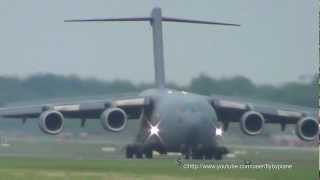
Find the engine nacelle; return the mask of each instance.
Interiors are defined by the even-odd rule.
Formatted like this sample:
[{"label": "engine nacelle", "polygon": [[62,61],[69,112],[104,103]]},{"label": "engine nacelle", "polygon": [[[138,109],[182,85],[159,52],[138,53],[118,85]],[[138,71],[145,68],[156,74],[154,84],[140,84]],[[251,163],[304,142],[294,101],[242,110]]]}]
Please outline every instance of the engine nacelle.
[{"label": "engine nacelle", "polygon": [[61,133],[63,131],[63,127],[64,119],[63,114],[58,111],[46,111],[42,113],[39,118],[39,126],[42,131],[47,134],[54,135]]},{"label": "engine nacelle", "polygon": [[101,123],[104,129],[114,132],[118,132],[123,130],[126,126],[127,122],[127,115],[124,110],[123,110],[119,108],[110,108],[106,110],[101,114]]},{"label": "engine nacelle", "polygon": [[265,121],[265,120],[262,114],[258,112],[252,111],[248,111],[241,116],[240,123],[241,130],[246,134],[251,136],[258,135],[262,133]]},{"label": "engine nacelle", "polygon": [[296,127],[296,133],[298,137],[302,140],[307,141],[312,141],[316,139],[319,133],[319,125],[317,120],[311,117],[304,117],[297,122]]}]

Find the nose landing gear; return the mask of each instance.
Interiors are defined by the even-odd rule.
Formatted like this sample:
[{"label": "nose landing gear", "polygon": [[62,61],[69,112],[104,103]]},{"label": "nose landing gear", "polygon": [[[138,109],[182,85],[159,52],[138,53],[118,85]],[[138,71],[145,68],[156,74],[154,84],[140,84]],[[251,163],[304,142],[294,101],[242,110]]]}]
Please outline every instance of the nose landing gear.
[{"label": "nose landing gear", "polygon": [[202,145],[192,146],[181,145],[181,150],[180,152],[184,155],[186,159],[189,159],[190,157],[193,159],[205,159],[209,160],[211,159],[222,160],[223,156],[224,155],[230,152],[229,151],[226,147],[206,147]]}]

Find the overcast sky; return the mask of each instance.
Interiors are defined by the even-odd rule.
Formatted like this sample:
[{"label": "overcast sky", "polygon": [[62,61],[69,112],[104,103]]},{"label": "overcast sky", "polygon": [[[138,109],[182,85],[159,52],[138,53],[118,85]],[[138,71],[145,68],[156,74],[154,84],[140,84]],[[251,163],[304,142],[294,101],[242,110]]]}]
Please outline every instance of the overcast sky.
[{"label": "overcast sky", "polygon": [[165,58],[166,62],[167,80],[186,85],[194,77],[203,72],[213,77],[230,77],[236,75],[245,75],[258,84],[267,83],[278,84],[284,82],[298,80],[301,75],[307,76],[317,73],[319,59],[317,46],[318,38],[317,0],[270,0],[266,1],[242,0],[200,0],[196,1],[176,0],[162,0],[157,3],[153,0],[99,0],[94,1],[82,0],[54,0],[50,1],[32,0],[0,0],[0,75],[12,75],[22,77],[35,73],[46,72],[69,75],[74,74],[84,77],[91,77],[108,80],[119,79],[127,79],[136,82],[153,82],[154,78],[151,29],[148,23],[64,23],[63,20],[71,18],[92,18],[138,16],[145,16],[150,14],[151,8],[158,3],[163,9],[163,14],[167,16],[219,21],[242,24],[241,28],[183,24],[164,24]]}]

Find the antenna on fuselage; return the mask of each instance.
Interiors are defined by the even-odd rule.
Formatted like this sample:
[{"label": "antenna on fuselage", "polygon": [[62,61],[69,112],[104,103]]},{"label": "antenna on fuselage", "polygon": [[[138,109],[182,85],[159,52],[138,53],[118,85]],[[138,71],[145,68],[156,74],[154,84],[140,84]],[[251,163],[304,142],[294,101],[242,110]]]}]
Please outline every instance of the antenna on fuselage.
[{"label": "antenna on fuselage", "polygon": [[217,22],[209,21],[204,21],[188,19],[173,18],[167,17],[162,17],[162,12],[160,7],[155,7],[152,11],[150,17],[139,17],[117,18],[95,19],[83,19],[65,20],[65,22],[114,22],[137,21],[149,21],[151,25],[153,32],[153,51],[154,57],[155,79],[155,83],[157,88],[161,89],[165,89],[165,71],[164,58],[163,37],[162,22],[178,22],[183,23],[206,24],[212,25],[235,26],[241,26],[238,24],[233,24]]}]

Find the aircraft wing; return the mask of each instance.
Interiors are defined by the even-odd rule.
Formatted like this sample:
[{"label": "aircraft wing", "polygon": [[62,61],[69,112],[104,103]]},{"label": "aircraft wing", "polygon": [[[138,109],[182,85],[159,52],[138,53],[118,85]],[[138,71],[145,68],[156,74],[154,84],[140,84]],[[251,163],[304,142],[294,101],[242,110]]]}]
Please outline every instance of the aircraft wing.
[{"label": "aircraft wing", "polygon": [[0,116],[7,118],[19,118],[23,119],[32,118],[38,118],[43,112],[48,111],[55,111],[59,112],[66,118],[71,119],[75,118],[80,119],[93,119],[100,118],[102,112],[108,109],[113,107],[117,107],[122,109],[126,112],[128,119],[134,119],[139,117],[141,112],[142,108],[148,104],[148,99],[144,97],[134,97],[130,98],[124,98],[104,100],[88,101],[79,102],[79,103],[48,104],[32,106],[25,106],[17,107],[9,108],[11,107],[5,108],[0,108]]},{"label": "aircraft wing", "polygon": [[297,135],[304,140],[312,140],[318,135],[319,129],[319,124],[317,118],[318,113],[316,109],[300,107],[298,106],[287,105],[270,103],[260,103],[248,100],[246,100],[221,96],[210,96],[210,102],[213,107],[217,113],[218,119],[224,125],[224,129],[228,128],[229,123],[235,122],[240,123],[240,127],[246,134],[251,135],[255,135],[260,134],[262,130],[265,123],[270,123],[277,124],[281,125],[281,129],[285,130],[287,124],[295,124],[296,126]]}]

